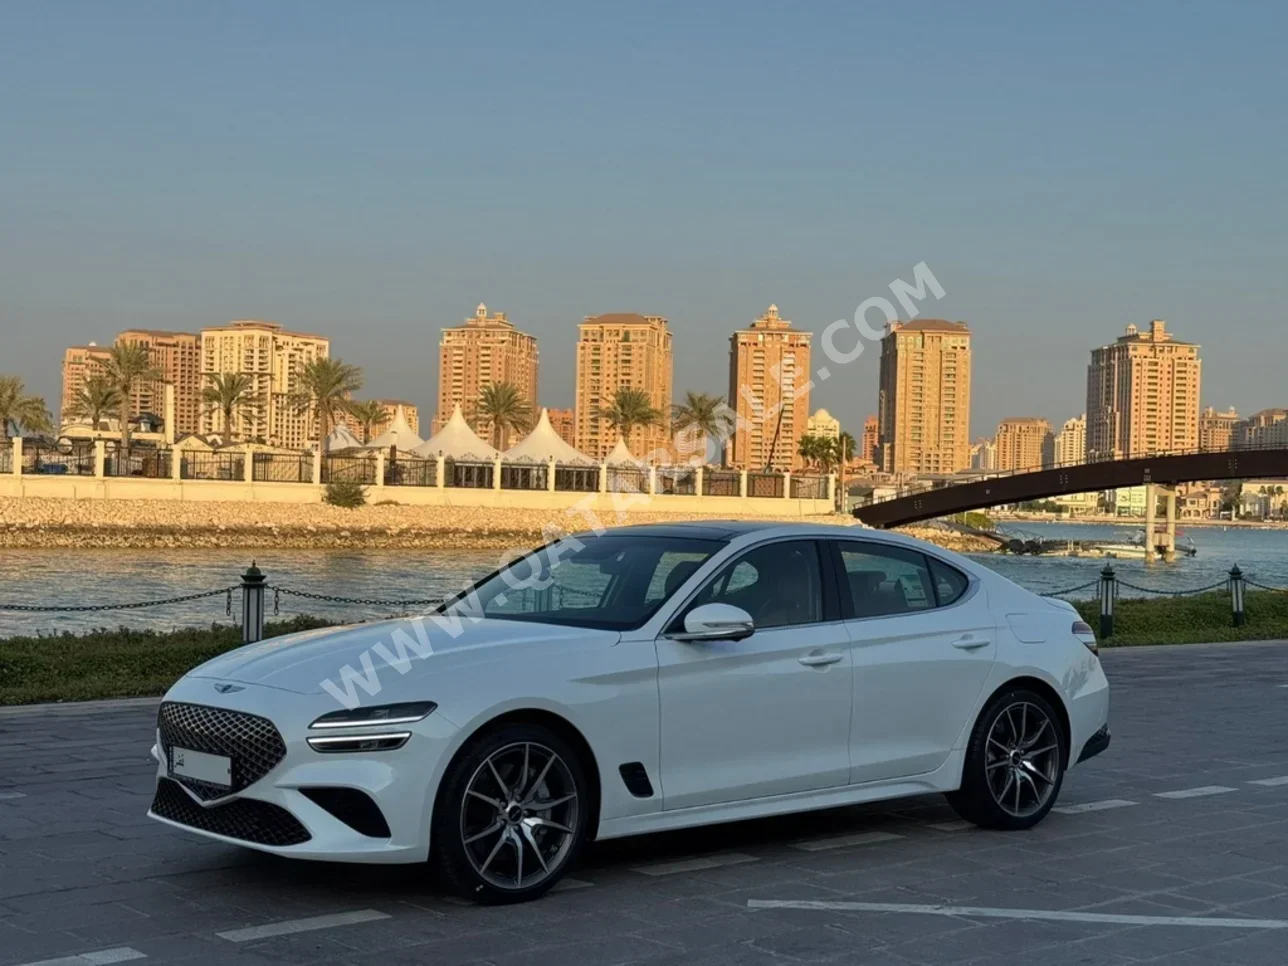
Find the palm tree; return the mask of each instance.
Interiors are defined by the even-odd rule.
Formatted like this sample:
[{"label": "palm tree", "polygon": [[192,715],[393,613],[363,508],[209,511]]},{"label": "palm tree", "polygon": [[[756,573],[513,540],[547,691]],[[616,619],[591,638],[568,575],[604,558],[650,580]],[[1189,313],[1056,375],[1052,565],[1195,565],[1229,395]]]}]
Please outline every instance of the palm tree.
[{"label": "palm tree", "polygon": [[629,442],[629,436],[634,428],[660,425],[664,419],[663,412],[653,406],[647,393],[639,389],[626,387],[622,387],[617,390],[611,407],[599,409],[597,414],[616,430],[622,440]]},{"label": "palm tree", "polygon": [[15,435],[20,435],[24,432],[36,433],[53,431],[53,421],[42,397],[26,394],[24,382],[17,376],[0,376],[0,437],[9,439],[11,426]]},{"label": "palm tree", "polygon": [[119,391],[105,374],[100,373],[89,377],[78,391],[64,414],[64,418],[84,419],[94,431],[100,430],[100,424],[107,414],[118,411],[120,404]]},{"label": "palm tree", "polygon": [[857,445],[854,437],[848,431],[841,431],[838,438],[833,441],[835,452],[834,462],[841,467],[847,462],[855,458]]},{"label": "palm tree", "polygon": [[532,412],[530,403],[523,398],[517,387],[510,383],[504,382],[488,385],[482,390],[474,409],[476,418],[481,422],[490,425],[495,449],[501,450],[504,433],[508,431],[521,431],[527,428],[531,420]]},{"label": "palm tree", "polygon": [[298,412],[312,412],[318,420],[319,440],[319,451],[325,456],[328,435],[334,425],[337,414],[346,407],[351,394],[361,389],[363,382],[362,370],[337,358],[317,358],[304,365],[297,376],[297,390],[291,394],[292,401]]},{"label": "palm tree", "polygon": [[814,435],[806,435],[801,438],[798,447],[798,454],[809,466],[825,466],[833,458],[836,451],[836,441],[824,436]]},{"label": "palm tree", "polygon": [[362,430],[361,440],[364,445],[370,442],[374,426],[385,419],[385,411],[383,406],[374,399],[361,402],[350,402],[344,408],[348,415],[354,419]]},{"label": "palm tree", "polygon": [[252,393],[254,379],[247,373],[206,373],[210,384],[202,388],[200,399],[210,413],[219,413],[222,417],[222,427],[230,440],[233,434],[234,416],[245,411],[259,409],[260,399]]},{"label": "palm tree", "polygon": [[700,440],[704,461],[707,455],[710,440],[717,439],[723,443],[732,433],[732,412],[722,397],[687,390],[684,402],[672,406],[672,428],[677,436],[686,432],[692,434],[695,445]]},{"label": "palm tree", "polygon": [[133,392],[139,383],[154,381],[164,378],[163,372],[152,364],[148,347],[138,343],[119,343],[110,350],[105,366],[105,378],[118,394],[117,403],[121,434],[121,452],[128,456],[130,445],[130,428],[129,424]]}]

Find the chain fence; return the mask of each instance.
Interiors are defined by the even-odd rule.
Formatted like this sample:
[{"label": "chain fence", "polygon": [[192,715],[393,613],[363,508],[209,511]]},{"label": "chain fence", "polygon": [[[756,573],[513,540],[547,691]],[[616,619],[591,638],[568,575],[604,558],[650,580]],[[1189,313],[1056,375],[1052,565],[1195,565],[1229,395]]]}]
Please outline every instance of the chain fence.
[{"label": "chain fence", "polygon": [[415,606],[430,606],[442,604],[446,598],[410,599],[400,599],[356,598],[325,594],[311,593],[271,584],[267,589],[273,590],[273,612],[275,616],[280,614],[280,599],[282,595],[323,602],[385,608],[393,608]]},{"label": "chain fence", "polygon": [[221,596],[226,596],[225,614],[231,617],[233,594],[239,587],[234,586],[210,591],[156,600],[136,602],[87,605],[24,605],[0,603],[0,612],[10,611],[21,613],[81,613],[139,609],[164,606]]}]

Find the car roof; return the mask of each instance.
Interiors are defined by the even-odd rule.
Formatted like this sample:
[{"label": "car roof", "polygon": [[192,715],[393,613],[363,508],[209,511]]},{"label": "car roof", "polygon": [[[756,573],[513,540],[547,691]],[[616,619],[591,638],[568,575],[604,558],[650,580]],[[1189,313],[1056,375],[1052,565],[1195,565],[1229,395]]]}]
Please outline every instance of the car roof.
[{"label": "car roof", "polygon": [[750,534],[776,532],[809,535],[837,536],[858,531],[868,534],[876,532],[866,528],[839,522],[834,524],[795,522],[769,519],[765,520],[698,520],[661,523],[635,524],[609,528],[608,533],[628,535],[699,538],[729,540]]}]

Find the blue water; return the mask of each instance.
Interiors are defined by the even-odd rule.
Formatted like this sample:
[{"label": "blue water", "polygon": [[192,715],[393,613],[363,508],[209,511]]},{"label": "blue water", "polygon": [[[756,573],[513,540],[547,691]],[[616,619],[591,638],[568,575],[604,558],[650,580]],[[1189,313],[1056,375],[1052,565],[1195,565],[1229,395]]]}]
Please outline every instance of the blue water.
[{"label": "blue water", "polygon": [[[62,614],[26,614],[3,610],[6,605],[69,605],[148,601],[233,586],[253,556],[271,583],[316,594],[387,600],[439,597],[496,568],[500,551],[245,551],[199,550],[133,551],[0,550],[0,637],[124,625],[162,629],[235,621],[239,599],[233,594],[234,617],[225,614],[225,596],[141,610]],[[1119,576],[1132,584],[1163,590],[1184,590],[1220,582],[1235,563],[1262,583],[1288,587],[1288,530],[1192,528],[1182,531],[1198,546],[1198,556],[1165,564],[1123,559],[1112,561]],[[1052,592],[1094,581],[1107,561],[1094,558],[1013,557],[988,554],[973,558],[1036,592]],[[336,618],[374,618],[403,612],[405,607],[338,603],[282,596],[279,603],[281,616],[305,613]],[[1131,526],[1023,523],[1017,528],[1040,538],[1117,541],[1133,532]],[[1092,597],[1093,589],[1071,596]],[[1124,587],[1124,597],[1136,593]]]}]

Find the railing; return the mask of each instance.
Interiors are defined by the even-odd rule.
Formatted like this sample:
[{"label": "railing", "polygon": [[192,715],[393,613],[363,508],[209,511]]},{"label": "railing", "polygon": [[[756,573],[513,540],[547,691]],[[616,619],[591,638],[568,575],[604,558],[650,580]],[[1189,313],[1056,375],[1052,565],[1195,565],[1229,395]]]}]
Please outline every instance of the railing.
[{"label": "railing", "polygon": [[782,473],[748,472],[747,477],[747,497],[780,498],[784,495],[784,479]]},{"label": "railing", "polygon": [[433,487],[437,485],[437,460],[416,459],[400,459],[388,462],[385,468],[385,485],[398,486]]},{"label": "railing", "polygon": [[650,473],[647,468],[634,466],[618,466],[608,465],[607,470],[607,488],[608,492],[625,493],[648,493],[650,486]]},{"label": "railing", "polygon": [[273,482],[312,483],[313,467],[312,457],[307,455],[268,453],[257,452],[252,455],[252,481],[257,482]]},{"label": "railing", "polygon": [[184,480],[203,480],[240,481],[245,479],[245,455],[240,453],[204,452],[197,451],[181,454],[180,471],[180,478]]},{"label": "railing", "polygon": [[827,499],[827,478],[814,476],[792,476],[790,481],[791,485],[791,498],[796,499]]},{"label": "railing", "polygon": [[487,461],[462,461],[446,459],[444,469],[444,485],[448,487],[484,489],[492,488],[495,468],[494,463]]},{"label": "railing", "polygon": [[23,472],[38,475],[66,475],[93,476],[95,472],[95,450],[92,444],[88,446],[71,444],[62,446],[43,446],[37,445],[23,448]]},{"label": "railing", "polygon": [[0,435],[0,474],[11,474],[13,467],[13,449],[8,440]]},{"label": "railing", "polygon": [[115,450],[105,453],[104,464],[104,476],[109,477],[137,477],[157,479],[170,478],[172,453],[168,450],[153,450],[133,451],[127,456]]},{"label": "railing", "polygon": [[696,469],[692,467],[658,467],[656,474],[656,492],[660,494],[673,495],[695,495],[697,491],[697,476]]},{"label": "railing", "polygon": [[[588,466],[580,464],[557,464],[555,470],[555,490],[570,492],[597,492],[599,485],[599,468],[595,466]],[[609,474],[613,473],[610,467]]]},{"label": "railing", "polygon": [[741,472],[709,468],[704,471],[703,482],[703,496],[728,496],[737,497],[741,495]]},{"label": "railing", "polygon": [[337,483],[355,483],[363,485],[374,485],[376,481],[376,460],[372,457],[355,457],[327,455],[322,458],[321,479],[322,484]]},{"label": "railing", "polygon": [[502,463],[500,485],[501,489],[514,490],[548,490],[548,463]]}]

